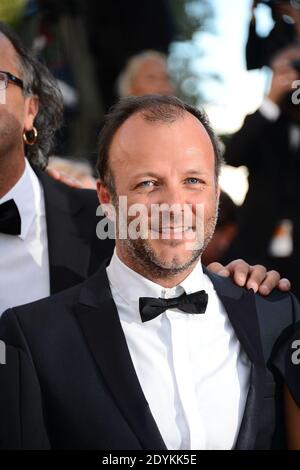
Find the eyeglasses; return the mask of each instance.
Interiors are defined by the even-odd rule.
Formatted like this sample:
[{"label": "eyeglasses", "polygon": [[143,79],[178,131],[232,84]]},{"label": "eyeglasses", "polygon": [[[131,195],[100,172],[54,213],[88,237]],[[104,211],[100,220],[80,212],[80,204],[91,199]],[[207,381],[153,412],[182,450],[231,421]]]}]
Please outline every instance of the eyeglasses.
[{"label": "eyeglasses", "polygon": [[3,90],[7,88],[9,81],[17,86],[18,86],[23,90],[24,87],[23,82],[23,81],[15,76],[8,72],[2,71],[0,71],[0,90]]}]

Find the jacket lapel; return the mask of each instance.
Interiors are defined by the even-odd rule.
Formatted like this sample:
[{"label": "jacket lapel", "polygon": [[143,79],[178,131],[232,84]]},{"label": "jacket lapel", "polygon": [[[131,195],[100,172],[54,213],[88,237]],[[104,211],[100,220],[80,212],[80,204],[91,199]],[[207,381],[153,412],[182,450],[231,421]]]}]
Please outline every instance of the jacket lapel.
[{"label": "jacket lapel", "polygon": [[252,290],[247,291],[234,285],[230,279],[225,279],[215,275],[204,269],[205,272],[210,278],[213,283],[217,293],[224,306],[237,337],[251,362],[250,383],[243,417],[236,445],[236,450],[254,449],[260,416],[262,410],[264,394],[264,387],[266,380],[266,370],[262,346],[254,293]]},{"label": "jacket lapel", "polygon": [[82,202],[77,197],[76,191],[72,192],[72,198],[69,193],[71,189],[65,187],[54,181],[47,174],[35,168],[34,169],[43,186],[45,201],[45,206],[47,226],[50,278],[50,290],[51,294],[55,293],[79,283],[87,278],[90,259],[90,247],[88,241],[88,237],[84,235],[85,224],[78,223],[78,214],[82,206]]},{"label": "jacket lapel", "polygon": [[117,310],[112,297],[106,273],[104,262],[98,273],[84,283],[75,312],[93,356],[103,375],[104,379],[116,402],[132,430],[136,435],[143,449],[151,450],[162,450],[166,448],[150,410],[137,377],[130,355]]}]

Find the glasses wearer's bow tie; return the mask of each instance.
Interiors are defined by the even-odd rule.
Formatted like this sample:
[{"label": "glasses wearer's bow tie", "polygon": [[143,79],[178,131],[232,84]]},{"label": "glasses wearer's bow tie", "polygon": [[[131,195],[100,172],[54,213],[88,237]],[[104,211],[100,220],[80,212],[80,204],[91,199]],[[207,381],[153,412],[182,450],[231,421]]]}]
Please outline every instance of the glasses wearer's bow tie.
[{"label": "glasses wearer's bow tie", "polygon": [[196,314],[201,314],[205,313],[207,307],[208,299],[208,295],[205,290],[203,290],[190,294],[185,294],[185,293],[178,297],[169,299],[146,297],[140,297],[139,302],[139,308],[142,321],[143,322],[149,321],[155,318],[165,311],[169,309],[177,308],[185,313]]},{"label": "glasses wearer's bow tie", "polygon": [[12,199],[0,204],[0,233],[11,235],[20,235],[21,231],[21,220],[19,211],[17,206],[14,200]]}]

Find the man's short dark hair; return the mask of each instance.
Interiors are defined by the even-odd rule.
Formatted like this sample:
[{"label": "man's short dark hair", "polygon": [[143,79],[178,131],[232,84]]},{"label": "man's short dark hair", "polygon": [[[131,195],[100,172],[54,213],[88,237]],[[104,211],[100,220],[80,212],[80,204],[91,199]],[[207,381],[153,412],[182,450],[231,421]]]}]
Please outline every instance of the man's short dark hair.
[{"label": "man's short dark hair", "polygon": [[134,114],[141,113],[144,120],[150,122],[162,122],[171,123],[184,116],[184,113],[188,112],[197,118],[205,128],[209,136],[212,143],[215,155],[215,170],[216,180],[218,178],[223,160],[220,144],[218,138],[212,129],[206,114],[203,110],[185,103],[174,96],[150,95],[135,97],[127,97],[122,99],[115,105],[114,105],[106,116],[104,124],[99,136],[97,170],[101,180],[109,189],[114,190],[113,177],[110,171],[108,162],[111,143],[116,132],[127,119]]},{"label": "man's short dark hair", "polygon": [[63,101],[62,96],[55,79],[51,74],[45,65],[44,65],[23,45],[18,37],[15,33],[7,24],[0,22],[0,31],[10,42],[15,50],[21,77],[24,83],[24,88],[23,92],[24,96],[37,96],[39,100],[39,109],[36,117],[34,123],[38,133],[36,144],[32,146],[26,146],[25,152],[28,159],[33,163],[42,168],[47,166],[48,156],[53,146],[55,131],[61,127],[63,114]]}]

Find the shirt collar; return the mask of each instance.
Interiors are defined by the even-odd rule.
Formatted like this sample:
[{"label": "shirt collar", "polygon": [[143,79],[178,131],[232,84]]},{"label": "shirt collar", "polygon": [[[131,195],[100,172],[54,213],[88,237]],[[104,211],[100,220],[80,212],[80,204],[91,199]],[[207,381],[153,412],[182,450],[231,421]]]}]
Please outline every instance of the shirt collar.
[{"label": "shirt collar", "polygon": [[27,160],[25,158],[25,168],[21,177],[13,187],[0,199],[0,203],[6,202],[8,200],[13,199],[17,206],[20,214],[21,222],[21,232],[19,236],[22,240],[26,239],[27,234],[36,214],[39,212],[39,203],[41,195],[41,192],[38,179]]},{"label": "shirt collar", "polygon": [[179,296],[184,292],[188,294],[195,292],[204,288],[204,277],[201,262],[199,261],[196,265],[193,270],[179,285],[172,288],[165,288],[156,283],[153,282],[139,274],[130,268],[121,261],[118,256],[115,250],[110,263],[107,269],[107,273],[110,284],[127,303],[131,304],[138,301],[140,297],[170,298]]}]

